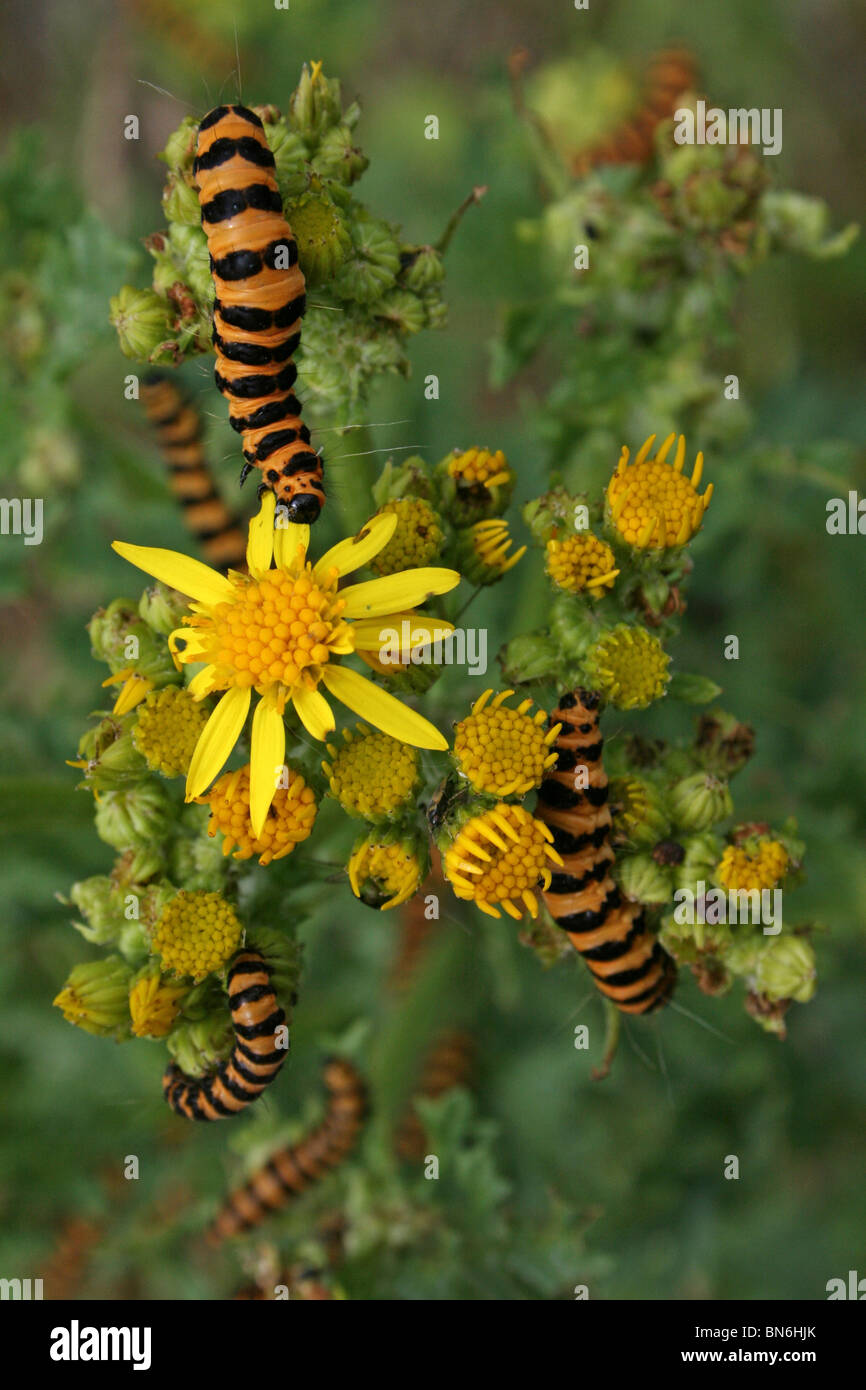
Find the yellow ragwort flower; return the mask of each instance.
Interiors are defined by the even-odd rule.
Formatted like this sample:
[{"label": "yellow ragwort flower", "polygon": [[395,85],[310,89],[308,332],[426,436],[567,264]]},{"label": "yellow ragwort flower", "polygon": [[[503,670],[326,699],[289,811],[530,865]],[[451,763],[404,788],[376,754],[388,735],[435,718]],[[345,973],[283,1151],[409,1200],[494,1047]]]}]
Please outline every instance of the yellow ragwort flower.
[{"label": "yellow ragwort flower", "polygon": [[713,492],[713,485],[709,484],[702,496],[697,491],[703,468],[703,454],[699,453],[690,479],[683,473],[686,445],[684,436],[679,436],[672,466],[664,461],[677,435],[670,434],[653,458],[648,457],[656,435],[646,440],[629,467],[629,449],[624,446],[615,472],[608,485],[606,496],[610,520],[624,540],[637,549],[656,549],[682,547],[699,531]]},{"label": "yellow ragwort flower", "polygon": [[287,781],[287,786],[278,786],[266,814],[264,824],[259,835],[253,833],[250,817],[250,766],[246,765],[219,777],[207,794],[196,799],[210,806],[211,812],[207,833],[212,837],[219,832],[223,837],[223,854],[228,856],[236,844],[234,859],[245,860],[257,855],[259,864],[265,866],[286,856],[311,833],[318,809],[314,792],[295,769],[284,764],[280,780]]},{"label": "yellow ragwort flower", "polygon": [[507,520],[500,518],[490,518],[476,523],[469,528],[468,539],[469,556],[465,574],[474,582],[484,584],[495,582],[516,565],[526,552],[526,545],[522,545],[512,555],[507,554],[512,544]]},{"label": "yellow ragwort flower", "polygon": [[169,1033],[179,1013],[180,1002],[189,990],[188,985],[175,983],[164,977],[156,970],[143,975],[132,987],[129,994],[129,1009],[132,1021],[132,1033],[139,1037],[161,1038]]},{"label": "yellow ragwort flower", "polygon": [[619,624],[604,635],[591,650],[586,660],[587,682],[615,707],[622,709],[644,708],[663,695],[669,679],[668,667],[670,659],[657,638],[642,627]]},{"label": "yellow ragwort flower", "polygon": [[421,884],[422,866],[413,846],[402,842],[385,840],[373,833],[353,850],[348,865],[348,873],[353,893],[369,905],[383,911],[400,905],[409,899]]},{"label": "yellow ragwort flower", "polygon": [[553,583],[559,588],[572,593],[587,591],[593,596],[598,596],[606,589],[611,589],[619,572],[611,547],[588,531],[568,535],[561,540],[554,536],[546,542],[546,570]]},{"label": "yellow ragwort flower", "polygon": [[377,515],[395,514],[397,518],[397,526],[391,539],[373,560],[371,566],[377,575],[390,575],[414,566],[427,565],[440,553],[444,537],[437,514],[429,503],[421,498],[395,498],[381,507]]},{"label": "yellow ragwort flower", "polygon": [[775,888],[784,877],[789,867],[789,856],[784,846],[778,841],[767,839],[759,842],[754,849],[732,845],[725,849],[717,870],[718,879],[726,889],[751,891]]},{"label": "yellow ragwort flower", "polygon": [[161,957],[164,966],[179,976],[200,980],[209,974],[222,968],[240,946],[243,933],[242,924],[230,904],[217,892],[181,890],[163,909],[152,938],[153,951]]},{"label": "yellow ragwort flower", "polygon": [[494,809],[473,817],[464,823],[444,853],[443,862],[444,873],[458,898],[474,901],[485,914],[499,918],[498,903],[512,918],[519,919],[527,909],[533,918],[538,915],[538,902],[534,891],[540,886],[546,890],[552,879],[547,860],[562,864],[560,856],[552,846],[553,833],[521,806],[500,802]]},{"label": "yellow ragwort flower", "polygon": [[344,747],[328,743],[327,749],[332,761],[322,763],[332,794],[349,815],[362,817],[373,822],[386,819],[410,801],[418,784],[418,757],[415,749],[384,734],[358,725],[359,736],[348,730],[343,730]]},{"label": "yellow ragwort flower", "polygon": [[492,690],[488,690],[472,705],[472,713],[455,725],[454,756],[461,772],[477,791],[502,797],[524,794],[540,784],[545,770],[556,762],[558,754],[550,748],[561,728],[561,724],[545,731],[546,714],[541,709],[531,716],[532,699],[526,698],[514,709],[504,703],[514,692],[510,690],[499,693],[490,701]]},{"label": "yellow ragwort flower", "polygon": [[247,556],[248,574],[231,571],[227,577],[194,559],[172,551],[114,543],[114,549],[133,564],[191,598],[191,613],[167,640],[178,664],[204,664],[187,687],[196,699],[223,692],[201,735],[187,773],[186,798],[192,801],[210,785],[223,768],[244,727],[255,690],[259,696],[251,731],[251,819],[254,835],[260,835],[275,789],[276,770],[284,764],[285,740],[284,710],[291,705],[308,733],[322,741],[336,727],[333,712],[320,686],[383,732],[415,746],[444,750],[448,743],[429,721],[340,661],[343,656],[381,648],[383,629],[401,628],[404,619],[410,620],[412,645],[429,643],[432,624],[412,611],[417,604],[454,588],[461,578],[453,569],[422,567],[337,589],[341,578],[373,560],[390,540],[398,522],[394,513],[373,517],[358,534],[335,544],[315,565],[307,560],[310,527],[283,522],[282,514],[275,518],[275,497],[267,490],[258,516],[250,522]]},{"label": "yellow ragwort flower", "polygon": [[102,683],[102,689],[118,683],[122,686],[111,712],[119,716],[126,714],[143,700],[154,687],[154,682],[149,678],[137,673],[134,667],[128,667],[106,678]]},{"label": "yellow ragwort flower", "polygon": [[460,486],[473,487],[480,485],[488,489],[511,481],[515,477],[502,450],[491,451],[477,447],[466,450],[454,450],[448,460],[447,468],[449,476],[455,479]]},{"label": "yellow ragwort flower", "polygon": [[136,748],[145,758],[150,769],[170,778],[187,773],[197,743],[207,721],[208,713],[187,690],[176,686],[168,686],[156,692],[150,692],[143,704],[139,705],[133,737]]}]

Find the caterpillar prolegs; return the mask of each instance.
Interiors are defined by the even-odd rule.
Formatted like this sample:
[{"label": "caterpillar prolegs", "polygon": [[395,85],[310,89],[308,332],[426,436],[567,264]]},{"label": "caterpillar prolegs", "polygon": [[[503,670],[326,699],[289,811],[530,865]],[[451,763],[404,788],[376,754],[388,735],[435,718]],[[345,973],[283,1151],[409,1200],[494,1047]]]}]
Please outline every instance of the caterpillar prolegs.
[{"label": "caterpillar prolegs", "polygon": [[258,1226],[272,1213],[278,1211],[343,1162],[354,1147],[366,1116],[367,1092],[363,1079],[357,1069],[346,1059],[332,1058],[325,1063],[323,1079],[329,1094],[327,1112],[321,1124],[297,1144],[280,1149],[241,1186],[230,1193],[208,1233],[209,1243],[214,1244]]},{"label": "caterpillar prolegs", "polygon": [[[603,741],[599,728],[598,693],[579,688],[562,696],[549,722],[563,725],[556,742],[557,761],[544,776],[538,795],[536,814],[553,831],[553,843],[564,862],[542,896],[553,918],[563,928],[586,963],[600,991],[624,1012],[643,1015],[667,1003],[676,982],[676,967],[650,930],[642,906],[624,900],[612,877],[611,815],[608,803],[608,781],[602,762]],[[575,788],[575,770],[581,766],[587,769],[585,789]]]},{"label": "caterpillar prolegs", "polygon": [[232,1054],[213,1073],[197,1079],[189,1077],[172,1063],[163,1074],[164,1095],[171,1108],[186,1119],[210,1121],[236,1115],[259,1097],[281,1069],[289,1051],[276,1032],[286,1026],[286,1015],[276,999],[267,966],[262,956],[254,950],[242,950],[235,958],[228,972],[227,987],[235,1038]]},{"label": "caterpillar prolegs", "polygon": [[298,263],[297,245],[285,216],[275,173],[275,162],[258,115],[241,105],[216,106],[200,123],[194,169],[215,290],[213,338],[217,359],[215,382],[229,402],[230,425],[243,437],[244,465],[241,482],[254,467],[262,470],[262,488],[271,488],[293,522],[310,524],[318,518],[324,499],[322,459],[311,449],[309,432],[301,419],[301,406],[292,390],[298,373],[291,359],[300,341],[300,321],[306,308],[305,279]]}]

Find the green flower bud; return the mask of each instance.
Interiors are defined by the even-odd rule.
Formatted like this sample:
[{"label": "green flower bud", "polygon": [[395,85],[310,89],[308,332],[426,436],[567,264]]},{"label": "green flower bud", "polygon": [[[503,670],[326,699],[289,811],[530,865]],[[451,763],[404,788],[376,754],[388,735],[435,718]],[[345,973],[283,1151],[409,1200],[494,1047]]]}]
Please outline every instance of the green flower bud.
[{"label": "green flower bud", "polygon": [[674,784],[669,793],[668,800],[673,823],[683,830],[704,831],[731,815],[733,811],[733,803],[727,783],[702,771],[686,777]]},{"label": "green flower bud", "polygon": [[175,278],[187,285],[200,308],[209,309],[213,302],[215,292],[210,267],[210,262],[206,236],[200,225],[190,226],[175,224],[169,230],[168,251],[178,273]]},{"label": "green flower bud", "polygon": [[791,998],[800,1003],[808,1002],[814,995],[816,986],[816,962],[813,948],[805,937],[782,934],[768,940],[758,958],[755,974],[757,990],[773,1002]]},{"label": "green flower bud", "polygon": [[809,255],[819,259],[833,258],[845,254],[860,233],[856,224],[850,224],[834,236],[828,238],[829,210],[822,200],[791,192],[779,190],[766,192],[760,202],[761,219],[776,245],[783,249]]},{"label": "green flower bud", "polygon": [[331,281],[352,250],[352,239],[343,217],[333,200],[322,190],[305,192],[287,208],[287,216],[298,246],[298,259],[308,283],[315,286]]},{"label": "green flower bud", "polygon": [[269,969],[272,983],[277,997],[285,1011],[289,1013],[297,993],[302,964],[302,949],[299,943],[283,932],[271,927],[261,927],[248,933],[246,943],[251,949],[261,952]]},{"label": "green flower bud", "polygon": [[396,464],[390,458],[386,463],[372,491],[374,500],[379,509],[389,501],[405,497],[417,497],[434,503],[436,495],[436,490],[427,465],[420,456],[413,455]]},{"label": "green flower bud", "polygon": [[164,857],[157,846],[143,846],[129,849],[119,856],[112,871],[112,881],[125,892],[139,892],[148,881],[164,871]]},{"label": "green flower bud", "polygon": [[111,878],[104,876],[95,876],[75,883],[70,890],[70,898],[87,923],[74,923],[75,928],[90,942],[100,945],[110,945],[115,943],[123,918],[122,901]]},{"label": "green flower bud", "polygon": [[304,65],[298,86],[290,98],[288,116],[289,123],[311,147],[315,147],[327,131],[340,124],[342,117],[342,107],[340,83],[338,79],[327,79],[321,71],[322,63],[314,63],[310,66]]},{"label": "green flower bud", "polygon": [[151,947],[150,938],[142,922],[133,919],[124,922],[118,937],[118,947],[125,959],[135,966],[144,958],[150,955]]},{"label": "green flower bud", "polygon": [[417,294],[422,294],[440,284],[444,281],[445,271],[441,254],[434,247],[429,246],[407,247],[400,252],[401,270],[400,281],[409,290]]},{"label": "green flower bud", "polygon": [[561,655],[572,661],[581,661],[599,634],[598,625],[582,600],[571,595],[557,594],[551,603],[549,618],[549,630]]},{"label": "green flower bud", "polygon": [[352,238],[357,254],[363,259],[388,271],[391,277],[396,277],[400,269],[400,255],[399,246],[388,223],[383,220],[375,218],[360,210],[352,228]]},{"label": "green flower bud", "polygon": [[555,680],[559,671],[560,655],[556,642],[543,633],[528,633],[513,638],[500,650],[499,659],[504,679],[508,685],[517,685],[533,681]]},{"label": "green flower bud", "polygon": [[79,757],[86,759],[85,778],[91,789],[98,792],[108,791],[140,781],[147,772],[147,765],[143,757],[138,752],[133,741],[130,721],[106,716],[97,727],[86,734],[79,744]]},{"label": "green flower bud", "polygon": [[672,874],[657,864],[649,853],[620,856],[615,866],[614,876],[628,900],[651,905],[667,903],[672,895]]},{"label": "green flower bud", "polygon": [[168,833],[173,817],[173,807],[169,796],[158,779],[150,778],[130,788],[104,793],[96,805],[95,822],[97,833],[104,842],[119,850],[138,846],[147,847],[151,841],[163,839]]},{"label": "green flower bud", "polygon": [[436,292],[428,292],[422,298],[422,303],[424,307],[426,326],[431,329],[442,329],[448,324],[449,310],[447,302]]},{"label": "green flower bud", "polygon": [[153,586],[144,591],[139,602],[138,609],[139,617],[158,635],[165,637],[181,625],[182,617],[189,613],[189,603],[186,597],[157,581]]},{"label": "green flower bud", "polygon": [[168,222],[189,226],[199,226],[201,222],[201,207],[196,189],[182,176],[170,174],[162,195],[162,208]]},{"label": "green flower bud", "polygon": [[579,504],[586,505],[585,497],[571,495],[565,488],[560,486],[552,489],[526,503],[522,510],[522,516],[534,539],[538,544],[545,545],[552,532],[560,528],[570,531],[574,526],[576,515],[576,508]]},{"label": "green flower bud", "polygon": [[723,848],[721,840],[710,834],[698,834],[679,839],[684,851],[683,859],[675,871],[675,888],[697,893],[697,883],[701,881],[707,884],[714,883],[715,871],[720,859]]},{"label": "green flower bud", "polygon": [[306,147],[297,132],[290,130],[285,120],[281,119],[274,123],[265,125],[265,133],[267,141],[275,160],[277,181],[284,201],[300,194],[305,187],[307,178]]},{"label": "green flower bud", "polygon": [[125,356],[140,361],[151,361],[151,356],[164,340],[170,336],[172,317],[170,306],[151,289],[138,290],[126,284],[110,301],[110,320],[117,331],[121,350]]},{"label": "green flower bud", "polygon": [[346,125],[337,125],[323,134],[312,162],[314,169],[322,176],[336,179],[346,186],[351,185],[361,176],[369,164],[369,159],[353,143],[351,130]]},{"label": "green flower bud", "polygon": [[408,335],[414,334],[424,328],[426,317],[423,301],[414,294],[397,289],[384,296],[375,309],[375,318],[390,321],[399,332]]},{"label": "green flower bud", "polygon": [[[229,859],[223,854],[221,836],[210,837],[204,827],[202,832],[191,841],[190,873],[182,883],[178,878],[179,885],[190,891],[222,891],[230,863]],[[208,808],[202,807],[205,814],[205,827],[207,822]]]},{"label": "green flower bud", "polygon": [[394,274],[382,265],[353,256],[343,264],[334,280],[334,292],[341,298],[363,304],[371,304],[379,300],[394,283]]},{"label": "green flower bud", "polygon": [[675,205],[678,218],[684,226],[694,231],[719,232],[730,226],[744,210],[747,204],[747,197],[741,189],[729,185],[721,171],[703,170],[686,181],[676,196]]},{"label": "green flower bud", "polygon": [[164,150],[157,156],[176,174],[191,173],[195,155],[198,133],[198,122],[194,116],[186,116],[169,138]]},{"label": "green flower bud", "polygon": [[[647,779],[630,776],[617,776],[610,779],[609,790],[609,803],[612,815],[614,832],[617,838],[628,844],[640,847],[656,846],[668,832],[669,823],[663,798],[659,789]],[[667,856],[657,856],[655,862],[672,868],[676,866],[676,856],[672,853]],[[683,847],[678,847],[680,853],[684,856]]]},{"label": "green flower bud", "polygon": [[62,1010],[65,1019],[88,1032],[100,1036],[112,1036],[119,1040],[129,1036],[130,1026],[128,995],[132,971],[119,957],[111,956],[104,959],[75,966],[63,988],[53,1001],[54,1005]]},{"label": "green flower bud", "polygon": [[[169,1053],[184,1074],[191,1077],[200,1077],[211,1071],[230,1055],[233,1046],[234,1036],[229,1009],[224,1005],[205,1018],[194,1022],[184,1021],[176,1025],[166,1040]],[[188,1001],[184,1000],[184,1012]]]}]

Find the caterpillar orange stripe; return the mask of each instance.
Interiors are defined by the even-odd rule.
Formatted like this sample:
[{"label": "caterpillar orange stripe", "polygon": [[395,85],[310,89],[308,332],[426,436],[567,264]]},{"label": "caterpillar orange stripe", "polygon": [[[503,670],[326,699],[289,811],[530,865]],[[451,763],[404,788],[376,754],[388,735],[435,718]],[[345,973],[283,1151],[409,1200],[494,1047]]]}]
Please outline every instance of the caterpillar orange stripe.
[{"label": "caterpillar orange stripe", "polygon": [[[550,886],[543,894],[547,908],[584,959],[600,991],[623,1012],[641,1014],[650,1012],[668,1002],[676,981],[676,967],[650,930],[642,906],[624,901],[610,873],[615,858],[610,844],[611,815],[608,803],[608,781],[602,762],[603,740],[598,726],[600,697],[596,692],[579,689],[562,697],[549,722],[563,726],[554,746],[559,756],[542,781],[535,813],[553,831],[553,845],[564,859],[561,870],[553,874]],[[575,768],[586,767],[588,785],[583,790],[575,789]]]},{"label": "caterpillar orange stripe", "polygon": [[272,1213],[280,1210],[341,1163],[354,1147],[366,1116],[367,1092],[361,1075],[351,1063],[343,1059],[331,1058],[325,1064],[323,1078],[329,1097],[326,1115],[321,1124],[297,1144],[280,1149],[240,1187],[230,1193],[208,1233],[211,1245],[258,1226]]},{"label": "caterpillar orange stripe", "polygon": [[[443,1032],[436,1038],[425,1060],[420,1080],[413,1097],[435,1099],[467,1081],[472,1071],[474,1058],[474,1043],[472,1037],[462,1030],[452,1029]],[[418,1160],[424,1157],[427,1146],[426,1130],[419,1116],[411,1109],[404,1117],[399,1126],[395,1138],[395,1150],[404,1160]]]},{"label": "caterpillar orange stripe", "polygon": [[151,373],[142,381],[141,396],[146,416],[154,428],[161,451],[168,470],[171,489],[183,508],[186,525],[199,540],[207,559],[220,570],[245,567],[246,539],[237,516],[232,514],[219,494],[206,460],[202,440],[202,422],[199,413],[174,383],[158,373]]},{"label": "caterpillar orange stripe", "polygon": [[651,61],[645,81],[642,100],[638,111],[609,135],[572,158],[572,171],[580,176],[596,165],[624,163],[646,163],[652,158],[655,132],[659,124],[674,114],[679,97],[694,86],[696,74],[693,56],[686,50],[669,50],[659,54]]},{"label": "caterpillar orange stripe", "polygon": [[211,1121],[236,1115],[258,1098],[278,1073],[286,1058],[288,1048],[275,1046],[277,1029],[286,1025],[286,1017],[271,986],[269,971],[262,956],[254,950],[245,950],[236,955],[228,972],[227,987],[235,1038],[232,1054],[213,1073],[197,1079],[188,1077],[172,1063],[163,1075],[163,1089],[167,1102],[176,1113],[192,1120]]},{"label": "caterpillar orange stripe", "polygon": [[217,358],[214,381],[229,401],[230,424],[242,435],[244,460],[241,483],[254,467],[263,471],[261,489],[271,488],[293,522],[310,524],[318,518],[324,501],[322,460],[311,448],[309,431],[301,421],[301,406],[292,390],[298,373],[291,359],[300,341],[300,321],[306,305],[304,276],[298,264],[297,245],[283,212],[273,159],[258,115],[241,105],[216,107],[200,122],[194,171],[215,288],[213,339]]}]

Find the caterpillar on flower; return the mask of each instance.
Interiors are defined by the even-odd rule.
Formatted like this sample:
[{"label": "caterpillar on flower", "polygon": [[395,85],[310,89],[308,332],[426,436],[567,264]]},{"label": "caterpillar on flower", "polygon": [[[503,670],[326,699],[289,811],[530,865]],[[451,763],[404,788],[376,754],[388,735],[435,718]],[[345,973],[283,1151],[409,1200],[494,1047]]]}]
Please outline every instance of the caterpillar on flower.
[{"label": "caterpillar on flower", "polygon": [[214,1072],[198,1079],[188,1077],[172,1062],[163,1074],[163,1091],[168,1104],[177,1114],[192,1120],[211,1121],[236,1115],[258,1098],[278,1073],[286,1058],[288,1049],[277,1045],[276,1032],[286,1026],[286,1016],[275,995],[266,963],[257,951],[245,950],[236,955],[228,972],[227,988],[235,1037],[232,1053]]},{"label": "caterpillar on flower", "polygon": [[315,523],[324,504],[323,467],[320,456],[310,448],[310,433],[301,421],[301,405],[292,391],[298,372],[291,359],[300,342],[300,321],[306,308],[305,279],[298,263],[297,244],[285,216],[275,173],[275,162],[258,115],[242,105],[216,106],[199,124],[194,170],[215,289],[213,338],[217,359],[214,381],[229,403],[230,424],[242,435],[244,460],[241,483],[254,467],[263,471],[260,490],[271,489],[294,523]]},{"label": "caterpillar on flower", "polygon": [[[612,822],[608,799],[608,781],[602,761],[603,740],[599,730],[599,694],[594,691],[578,689],[561,697],[549,723],[563,725],[554,745],[558,760],[545,774],[538,794],[537,817],[546,823],[554,835],[553,846],[562,857],[562,865],[543,894],[547,908],[584,959],[601,993],[625,1013],[645,1014],[668,1002],[676,981],[676,967],[647,924],[643,907],[624,900],[611,875],[615,855],[611,845]],[[586,788],[575,787],[577,768],[586,768]]]}]

